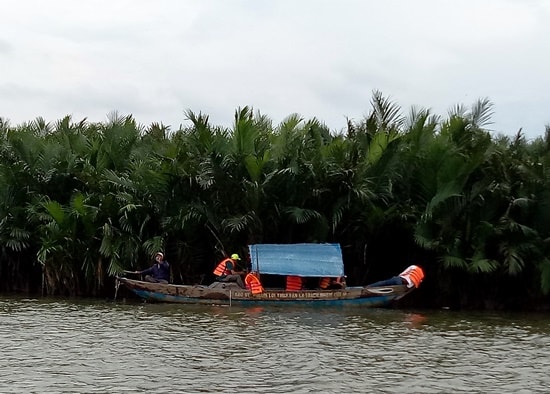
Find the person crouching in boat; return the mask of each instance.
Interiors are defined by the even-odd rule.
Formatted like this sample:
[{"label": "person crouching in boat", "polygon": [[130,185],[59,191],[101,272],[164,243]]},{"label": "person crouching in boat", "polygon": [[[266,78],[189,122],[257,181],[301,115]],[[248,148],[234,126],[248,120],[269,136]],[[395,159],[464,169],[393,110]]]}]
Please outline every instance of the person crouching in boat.
[{"label": "person crouching in boat", "polygon": [[155,256],[155,261],[153,265],[147,269],[140,271],[134,272],[137,274],[145,275],[145,281],[156,283],[169,283],[170,273],[169,267],[169,263],[164,260],[164,256],[162,252],[157,252]]},{"label": "person crouching in boat", "polygon": [[421,267],[414,265],[408,266],[408,268],[398,275],[391,278],[373,283],[367,286],[368,287],[392,286],[397,285],[405,285],[409,288],[418,288],[423,280],[424,278],[424,273]]},{"label": "person crouching in boat", "polygon": [[324,277],[320,278],[319,283],[319,287],[321,290],[338,289],[342,289],[346,287],[346,279],[345,275],[340,277]]},{"label": "person crouching in boat", "polygon": [[232,254],[230,258],[226,258],[219,263],[214,270],[213,273],[216,277],[216,280],[222,282],[234,282],[241,288],[245,288],[241,275],[245,273],[236,270],[237,266],[237,261],[241,260],[238,254]]}]

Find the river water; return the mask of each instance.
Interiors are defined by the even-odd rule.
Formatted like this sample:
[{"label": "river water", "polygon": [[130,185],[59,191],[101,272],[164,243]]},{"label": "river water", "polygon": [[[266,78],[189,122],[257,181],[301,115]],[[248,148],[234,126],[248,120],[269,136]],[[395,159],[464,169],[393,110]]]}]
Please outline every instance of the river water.
[{"label": "river water", "polygon": [[0,297],[0,393],[320,393],[550,393],[550,314],[469,313],[446,311],[417,311],[390,309],[331,309],[287,307],[254,308],[176,305],[9,297]]}]

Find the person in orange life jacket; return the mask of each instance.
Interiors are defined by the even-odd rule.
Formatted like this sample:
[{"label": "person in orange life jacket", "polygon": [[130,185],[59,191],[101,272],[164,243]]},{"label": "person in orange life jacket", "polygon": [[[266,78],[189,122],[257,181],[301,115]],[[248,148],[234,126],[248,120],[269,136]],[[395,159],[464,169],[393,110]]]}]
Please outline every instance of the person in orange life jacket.
[{"label": "person in orange life jacket", "polygon": [[341,289],[346,287],[346,278],[347,277],[344,276],[340,277],[324,277],[320,278],[319,283],[319,288],[323,290],[332,289]]},{"label": "person in orange life jacket", "polygon": [[398,275],[391,278],[373,283],[366,286],[368,287],[392,286],[397,285],[405,285],[409,288],[418,288],[424,278],[424,273],[421,267],[414,265],[408,266],[408,268]]},{"label": "person in orange life jacket", "polygon": [[230,258],[227,258],[223,260],[218,264],[213,272],[216,277],[216,281],[227,282],[236,282],[239,287],[245,288],[241,275],[245,273],[236,270],[237,266],[237,261],[241,260],[238,254],[232,254]]},{"label": "person in orange life jacket", "polygon": [[162,252],[157,252],[155,256],[155,262],[150,268],[140,271],[135,271],[136,275],[137,274],[145,275],[145,280],[149,282],[158,283],[168,283],[170,276],[169,263],[164,260],[164,256]]}]

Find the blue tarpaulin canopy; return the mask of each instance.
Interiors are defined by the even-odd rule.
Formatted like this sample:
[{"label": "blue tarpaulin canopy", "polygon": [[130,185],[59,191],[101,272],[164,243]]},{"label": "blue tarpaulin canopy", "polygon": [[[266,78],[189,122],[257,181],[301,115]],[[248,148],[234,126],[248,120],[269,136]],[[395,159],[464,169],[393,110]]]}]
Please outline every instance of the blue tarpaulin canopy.
[{"label": "blue tarpaulin canopy", "polygon": [[322,244],[304,243],[302,244],[261,244],[249,245],[249,248],[252,270],[263,274],[286,275],[292,275],[304,277],[339,277],[344,276],[344,268],[340,244]]}]

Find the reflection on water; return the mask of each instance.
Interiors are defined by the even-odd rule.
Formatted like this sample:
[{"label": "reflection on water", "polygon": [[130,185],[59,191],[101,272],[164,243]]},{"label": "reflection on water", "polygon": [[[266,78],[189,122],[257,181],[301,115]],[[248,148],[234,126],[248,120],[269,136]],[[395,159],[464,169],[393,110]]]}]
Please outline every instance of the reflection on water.
[{"label": "reflection on water", "polygon": [[550,366],[550,317],[546,315],[490,314],[471,314],[446,311],[408,311],[377,309],[360,309],[265,307],[242,308],[235,307],[105,303],[94,301],[67,301],[0,297],[0,343],[2,350],[0,361],[0,392],[5,393],[97,393],[144,392],[158,393],[231,392],[295,393],[320,392],[413,392],[426,393],[549,392],[550,382],[547,372]]}]

